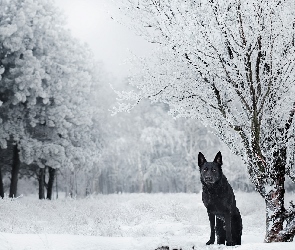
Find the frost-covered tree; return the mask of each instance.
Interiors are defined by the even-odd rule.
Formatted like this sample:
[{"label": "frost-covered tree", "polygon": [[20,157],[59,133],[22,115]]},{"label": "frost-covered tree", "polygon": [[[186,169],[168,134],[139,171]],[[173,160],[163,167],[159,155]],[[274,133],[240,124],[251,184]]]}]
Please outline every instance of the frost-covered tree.
[{"label": "frost-covered tree", "polygon": [[[160,49],[153,60],[156,67],[150,67],[150,62],[140,77],[135,77],[130,81],[139,88],[139,92],[121,93],[122,100],[139,102],[145,98],[169,104],[173,115],[180,117],[190,117],[199,119],[205,124],[212,126],[221,138],[235,154],[240,155],[246,164],[250,178],[256,189],[266,201],[266,229],[265,242],[292,241],[295,233],[295,214],[293,204],[286,210],[284,206],[284,184],[286,175],[295,180],[293,156],[294,152],[294,124],[293,119],[295,111],[294,99],[295,93],[294,85],[295,37],[295,2],[291,0],[201,0],[197,1],[167,0],[120,0],[120,7],[131,20],[136,31],[153,43],[159,44]],[[118,110],[129,109],[133,106],[120,104]]]},{"label": "frost-covered tree", "polygon": [[64,27],[64,22],[60,11],[56,8],[51,0],[2,0],[0,4],[0,79],[1,83],[0,90],[1,109],[0,120],[0,148],[6,148],[8,139],[14,142],[14,163],[12,167],[12,172],[10,196],[16,196],[17,173],[21,161],[27,164],[37,164],[40,168],[49,167],[53,169],[64,167],[73,168],[74,165],[82,164],[85,168],[96,163],[98,155],[97,138],[93,138],[93,118],[95,107],[89,102],[95,82],[95,66],[93,57],[86,45],[82,45],[74,39]]}]

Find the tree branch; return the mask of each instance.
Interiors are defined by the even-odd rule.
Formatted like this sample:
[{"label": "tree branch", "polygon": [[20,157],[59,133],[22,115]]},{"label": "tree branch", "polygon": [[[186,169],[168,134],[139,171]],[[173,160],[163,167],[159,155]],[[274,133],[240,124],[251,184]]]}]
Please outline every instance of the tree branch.
[{"label": "tree branch", "polygon": [[244,48],[246,47],[247,43],[245,36],[243,25],[243,23],[241,13],[241,0],[239,0],[237,4],[237,12],[239,25],[239,29],[240,37],[242,41],[242,44]]},{"label": "tree branch", "polygon": [[260,67],[262,55],[261,48],[262,47],[261,40],[261,35],[259,35],[257,39],[257,45],[258,49],[257,49],[258,51],[256,61],[256,67],[255,74],[256,72],[257,89],[257,96],[259,97],[261,93],[261,89],[260,74]]},{"label": "tree branch", "polygon": [[285,140],[287,137],[287,135],[290,128],[292,124],[294,119],[295,109],[295,101],[293,104],[293,107],[290,112],[288,121],[286,122],[285,127],[285,138],[286,136]]}]

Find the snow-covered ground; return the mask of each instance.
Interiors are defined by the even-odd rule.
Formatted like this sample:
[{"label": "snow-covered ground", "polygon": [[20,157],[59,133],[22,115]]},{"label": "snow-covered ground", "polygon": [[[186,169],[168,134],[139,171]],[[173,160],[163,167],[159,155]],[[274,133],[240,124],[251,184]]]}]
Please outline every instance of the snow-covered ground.
[{"label": "snow-covered ground", "polygon": [[[160,246],[170,246],[170,249],[176,248],[189,249],[193,246],[197,249],[227,249],[232,247],[213,245],[205,247],[205,243],[209,238],[209,225],[206,211],[201,200],[201,194],[120,194],[116,195],[103,195],[93,196],[86,199],[63,199],[51,201],[40,201],[35,197],[24,197],[12,201],[8,199],[0,200],[0,250],[139,250],[153,250]],[[265,229],[264,200],[255,193],[241,193],[236,193],[237,205],[241,212],[243,220],[243,228],[242,245],[234,247],[240,250],[255,249],[259,250],[274,249],[295,250],[295,242],[269,244],[263,243]],[[287,199],[292,197],[288,195]]]}]

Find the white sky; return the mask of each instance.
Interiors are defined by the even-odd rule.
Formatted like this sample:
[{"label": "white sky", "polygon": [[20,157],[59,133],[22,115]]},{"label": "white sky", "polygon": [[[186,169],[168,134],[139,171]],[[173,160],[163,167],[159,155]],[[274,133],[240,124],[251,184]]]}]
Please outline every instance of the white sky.
[{"label": "white sky", "polygon": [[55,0],[56,4],[62,9],[63,9],[68,21],[68,26],[72,31],[73,36],[84,42],[87,42],[94,53],[96,59],[103,62],[107,71],[110,72],[119,79],[129,75],[129,70],[130,66],[126,62],[131,55],[133,53],[139,56],[145,56],[151,51],[152,45],[149,44],[141,38],[133,34],[131,30],[119,24],[111,18],[115,9],[110,9],[109,5],[104,4],[106,0]]}]

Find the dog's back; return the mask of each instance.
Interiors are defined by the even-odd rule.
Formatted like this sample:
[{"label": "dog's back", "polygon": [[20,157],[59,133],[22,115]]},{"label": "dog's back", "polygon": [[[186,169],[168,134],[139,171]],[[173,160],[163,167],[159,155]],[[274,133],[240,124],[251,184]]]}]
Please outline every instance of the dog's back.
[{"label": "dog's back", "polygon": [[241,245],[242,221],[239,210],[236,206],[235,196],[232,188],[228,182],[222,171],[221,164],[222,166],[222,157],[219,151],[213,162],[207,162],[202,153],[199,153],[198,162],[200,169],[200,176],[203,190],[202,197],[203,202],[207,210],[209,217],[211,229],[211,234],[210,239],[206,244],[213,244],[215,240],[215,234],[214,230],[215,226],[215,216],[216,218],[216,226],[217,244],[225,244],[226,240],[227,245]]}]

